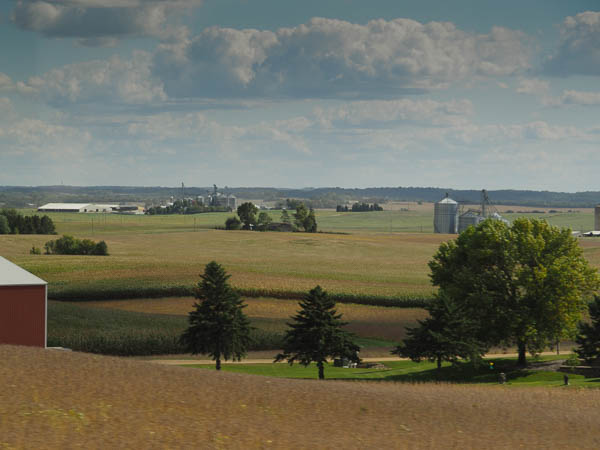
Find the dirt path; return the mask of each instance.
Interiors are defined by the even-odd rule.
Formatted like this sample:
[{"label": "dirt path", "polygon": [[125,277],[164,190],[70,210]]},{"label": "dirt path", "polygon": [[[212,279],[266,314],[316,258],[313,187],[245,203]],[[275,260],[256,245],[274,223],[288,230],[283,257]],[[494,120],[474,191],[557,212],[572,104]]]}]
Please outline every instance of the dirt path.
[{"label": "dirt path", "polygon": [[[214,360],[200,359],[152,359],[148,362],[167,365],[185,365],[208,364],[214,364]],[[273,358],[250,358],[238,362],[226,361],[222,362],[225,364],[269,364],[273,363]],[[360,358],[366,362],[381,362],[390,361],[409,360],[406,358],[401,358],[390,356],[385,356],[381,357],[372,357]],[[517,357],[518,353],[498,353],[494,354],[489,354],[485,355],[485,358]],[[539,355],[555,355],[555,352],[544,352]]]}]

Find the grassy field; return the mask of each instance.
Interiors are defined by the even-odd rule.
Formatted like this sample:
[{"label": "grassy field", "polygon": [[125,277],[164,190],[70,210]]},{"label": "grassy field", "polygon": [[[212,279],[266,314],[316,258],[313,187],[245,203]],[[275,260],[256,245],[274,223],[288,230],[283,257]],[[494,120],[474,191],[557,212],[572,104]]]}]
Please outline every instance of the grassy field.
[{"label": "grassy field", "polygon": [[[468,363],[463,363],[454,368],[446,362],[439,372],[435,364],[426,362],[417,363],[410,361],[384,361],[385,369],[368,369],[335,367],[331,364],[326,366],[325,375],[327,379],[356,380],[371,380],[416,383],[431,382],[468,383],[497,385],[499,373],[504,372],[507,377],[507,386],[564,386],[563,374],[553,371],[542,371],[534,369],[535,364],[559,359],[564,360],[568,355],[560,356],[546,356],[535,359],[531,368],[525,369],[515,367],[516,358],[498,358],[486,359],[484,365],[475,369]],[[315,364],[305,367],[300,365],[257,363],[259,364],[224,364],[222,370],[230,372],[285,378],[317,379],[318,372]],[[583,375],[569,374],[570,387],[574,388],[579,387],[600,388],[600,378],[586,379]],[[214,370],[214,365],[198,364],[185,366]],[[490,361],[494,363],[495,369],[491,371],[487,365]]]},{"label": "grassy field", "polygon": [[[53,220],[59,233],[95,235],[130,233],[141,233],[160,234],[170,232],[193,231],[224,226],[225,220],[235,213],[208,213],[189,215],[132,216],[124,215],[97,214],[47,213]],[[367,233],[371,232],[382,233],[404,232],[415,233],[433,233],[433,203],[419,204],[410,201],[407,203],[393,203],[385,205],[386,210],[379,212],[337,212],[333,210],[317,210],[316,214],[319,230],[335,232]],[[593,208],[578,208],[572,209],[562,208],[524,207],[512,206],[497,206],[498,211],[510,221],[518,217],[529,217],[546,219],[550,224],[561,227],[569,227],[574,230],[588,231],[594,228]],[[280,221],[281,210],[267,211],[274,221]],[[22,209],[22,214],[40,214],[34,210]],[[465,210],[472,207],[477,209],[477,205],[465,205]],[[545,213],[531,213],[535,210]]]},{"label": "grassy field", "polygon": [[80,446],[90,448],[367,448],[598,448],[600,444],[600,420],[597,412],[600,401],[600,390],[528,387],[517,389],[469,385],[355,382],[282,379],[158,365],[146,362],[84,354],[0,345],[0,384],[0,448],[63,448]]}]

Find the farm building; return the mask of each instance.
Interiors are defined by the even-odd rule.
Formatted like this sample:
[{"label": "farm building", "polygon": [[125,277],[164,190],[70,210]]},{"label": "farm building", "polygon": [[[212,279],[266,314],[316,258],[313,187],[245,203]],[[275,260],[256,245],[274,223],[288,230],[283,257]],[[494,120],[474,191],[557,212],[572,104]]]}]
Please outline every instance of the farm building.
[{"label": "farm building", "polygon": [[[119,204],[103,204],[81,203],[49,203],[38,208],[38,212],[63,212],[86,213],[110,213],[122,210]],[[135,210],[139,209],[136,205]],[[126,209],[130,207],[122,207]]]},{"label": "farm building", "polygon": [[38,208],[38,212],[84,212],[84,210],[90,203],[48,203]]},{"label": "farm building", "polygon": [[7,344],[46,347],[47,327],[47,283],[25,270],[0,256],[0,344]]}]

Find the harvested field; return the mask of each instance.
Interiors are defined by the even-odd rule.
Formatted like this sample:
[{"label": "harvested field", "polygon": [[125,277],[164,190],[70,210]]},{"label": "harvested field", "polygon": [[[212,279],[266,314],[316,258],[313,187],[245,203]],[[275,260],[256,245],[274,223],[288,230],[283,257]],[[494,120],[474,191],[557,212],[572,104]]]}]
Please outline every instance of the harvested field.
[{"label": "harvested field", "polygon": [[157,365],[145,362],[65,352],[0,345],[0,381],[4,387],[0,393],[0,446],[11,448],[60,448],[80,446],[90,448],[472,448],[600,448],[600,391],[556,388],[528,388],[510,389],[463,385],[407,384],[393,383],[287,380]]},{"label": "harvested field", "polygon": [[[236,287],[298,292],[309,290],[318,284],[332,292],[355,294],[392,296],[409,294],[430,295],[433,290],[429,283],[427,263],[441,242],[448,239],[449,235],[340,235],[293,233],[265,233],[238,231],[203,230],[199,232],[178,232],[159,235],[147,234],[104,235],[110,256],[29,255],[32,244],[41,248],[49,236],[21,235],[0,236],[0,246],[2,255],[49,282],[50,292],[73,289],[83,293],[95,290],[160,286],[179,284],[191,286],[196,284],[205,265],[212,260],[219,261],[232,276],[231,283]],[[79,238],[91,237],[98,240],[98,236],[83,236]]]},{"label": "harvested field", "polygon": [[[416,326],[416,320],[427,318],[427,312],[419,308],[391,308],[349,304],[338,304],[336,308],[338,312],[343,314],[343,320],[349,322],[347,329],[361,337],[373,337],[398,342],[406,337],[405,326]],[[114,309],[157,314],[186,315],[192,310],[195,299],[190,297],[182,298],[139,299],[112,301],[84,302],[82,306]],[[262,325],[271,324],[267,328],[273,331],[282,331],[287,328],[285,324],[298,310],[298,301],[263,298],[243,298],[247,306],[244,311],[254,322]]]}]

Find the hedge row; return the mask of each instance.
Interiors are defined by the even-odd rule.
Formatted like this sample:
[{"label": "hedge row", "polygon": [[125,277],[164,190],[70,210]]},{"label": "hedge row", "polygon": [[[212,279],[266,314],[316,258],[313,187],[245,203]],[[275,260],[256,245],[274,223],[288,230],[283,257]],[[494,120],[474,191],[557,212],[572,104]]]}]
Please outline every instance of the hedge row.
[{"label": "hedge row", "polygon": [[[144,286],[99,286],[76,288],[64,286],[54,286],[50,285],[48,295],[49,299],[72,301],[115,300],[121,299],[148,298],[178,297],[195,296],[196,286],[182,285]],[[416,307],[425,307],[432,297],[415,295],[389,296],[383,296],[342,293],[330,293],[331,297],[338,303],[351,303],[377,306],[411,308]],[[240,295],[251,298],[262,297],[296,300],[302,299],[306,293],[302,291],[293,291],[266,289],[244,288],[236,288]]]}]

